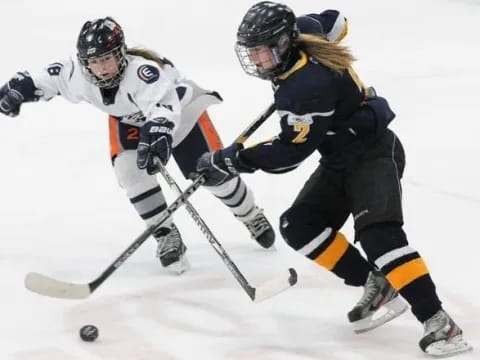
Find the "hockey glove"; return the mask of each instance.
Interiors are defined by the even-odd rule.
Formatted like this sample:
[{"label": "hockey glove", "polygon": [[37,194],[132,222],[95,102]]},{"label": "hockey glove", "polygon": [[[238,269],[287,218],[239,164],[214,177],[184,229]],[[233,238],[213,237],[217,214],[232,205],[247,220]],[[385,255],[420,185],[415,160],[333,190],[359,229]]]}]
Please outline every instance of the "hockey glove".
[{"label": "hockey glove", "polygon": [[40,97],[42,93],[39,89],[36,88],[28,72],[18,72],[16,75],[0,88],[0,112],[8,116],[14,117],[19,114],[21,105],[24,102],[37,101]]},{"label": "hockey glove", "polygon": [[362,138],[378,138],[384,134],[389,124],[395,117],[395,115],[391,109],[386,99],[379,96],[368,98],[362,106],[352,114],[344,124],[345,128],[349,129],[354,134]]},{"label": "hockey glove", "polygon": [[155,161],[157,157],[165,166],[171,154],[172,134],[174,123],[164,118],[158,118],[146,122],[140,129],[140,135],[137,150],[137,165],[139,169],[147,169],[147,172],[151,175],[158,171]]},{"label": "hockey glove", "polygon": [[206,176],[206,180],[205,185],[210,186],[217,186],[226,182],[236,176],[241,172],[253,172],[257,169],[250,167],[240,160],[239,153],[243,148],[243,144],[235,143],[234,144],[222,150],[203,154],[197,161],[197,172],[202,175]]}]

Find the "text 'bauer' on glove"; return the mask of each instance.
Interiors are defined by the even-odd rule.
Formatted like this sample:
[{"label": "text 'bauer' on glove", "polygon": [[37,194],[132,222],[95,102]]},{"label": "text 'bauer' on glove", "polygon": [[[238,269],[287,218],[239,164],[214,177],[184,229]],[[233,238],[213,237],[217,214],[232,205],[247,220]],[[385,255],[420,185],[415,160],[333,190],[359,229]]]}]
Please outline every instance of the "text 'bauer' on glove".
[{"label": "text 'bauer' on glove", "polygon": [[156,172],[155,158],[157,158],[165,165],[168,161],[171,155],[172,139],[172,134],[174,126],[174,123],[165,118],[158,118],[148,121],[141,127],[139,141],[137,149],[137,166],[141,169],[147,169],[148,174],[152,174]]},{"label": "text 'bauer' on glove", "polygon": [[223,149],[215,152],[204,153],[197,161],[197,172],[205,176],[206,180],[205,185],[210,186],[218,186],[236,176],[241,172],[246,172],[251,173],[255,171],[255,169],[242,162],[239,156],[239,152],[243,149],[243,144],[235,143]]}]

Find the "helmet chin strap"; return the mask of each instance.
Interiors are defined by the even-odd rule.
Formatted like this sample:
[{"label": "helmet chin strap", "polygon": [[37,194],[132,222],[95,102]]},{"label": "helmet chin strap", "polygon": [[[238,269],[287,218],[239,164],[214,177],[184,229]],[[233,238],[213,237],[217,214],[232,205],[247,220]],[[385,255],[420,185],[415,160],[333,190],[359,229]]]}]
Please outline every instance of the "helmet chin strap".
[{"label": "helmet chin strap", "polygon": [[281,64],[282,63],[282,59],[279,51],[278,46],[274,46],[276,47],[270,48],[271,50],[272,55],[275,62],[275,66],[277,66]]}]

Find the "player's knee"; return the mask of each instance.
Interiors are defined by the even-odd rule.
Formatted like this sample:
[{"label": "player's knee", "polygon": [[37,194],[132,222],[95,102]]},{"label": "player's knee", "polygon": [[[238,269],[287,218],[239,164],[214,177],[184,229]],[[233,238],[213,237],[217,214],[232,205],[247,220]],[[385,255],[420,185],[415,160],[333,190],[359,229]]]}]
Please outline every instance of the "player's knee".
[{"label": "player's knee", "polygon": [[295,250],[299,250],[303,248],[327,228],[327,222],[320,216],[311,211],[311,210],[308,206],[298,205],[294,205],[282,214],[280,218],[280,232],[287,244]]},{"label": "player's knee", "polygon": [[398,249],[405,249],[408,247],[408,243],[406,235],[404,232],[400,223],[392,222],[387,223],[380,223],[371,225],[359,231],[356,235],[356,240],[359,241],[370,262],[374,263],[384,255],[392,252]]},{"label": "player's knee", "polygon": [[145,189],[151,188],[159,184],[155,176],[151,176],[144,170],[138,169],[136,162],[136,151],[130,150],[122,151],[122,152],[115,158],[114,165],[114,169],[115,175],[120,186],[128,192],[126,193],[136,193]]}]

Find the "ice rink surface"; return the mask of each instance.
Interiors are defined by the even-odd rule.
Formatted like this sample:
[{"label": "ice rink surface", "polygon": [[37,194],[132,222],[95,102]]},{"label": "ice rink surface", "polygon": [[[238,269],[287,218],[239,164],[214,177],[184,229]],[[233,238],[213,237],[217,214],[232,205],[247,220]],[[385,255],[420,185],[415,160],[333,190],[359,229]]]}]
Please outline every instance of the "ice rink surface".
[{"label": "ice rink surface", "polygon": [[[94,278],[143,231],[143,224],[116,183],[108,155],[107,116],[86,104],[73,105],[60,98],[48,102],[24,105],[20,118],[0,118],[0,281],[2,299],[0,309],[0,359],[17,360],[311,360],[385,360],[426,359],[417,346],[423,329],[409,313],[372,332],[355,336],[345,314],[359,298],[362,290],[345,287],[339,280],[288,248],[277,233],[277,252],[262,251],[249,237],[246,231],[214,197],[200,189],[191,200],[247,278],[255,285],[294,266],[299,274],[299,285],[272,299],[256,305],[249,300],[183,208],[177,212],[176,221],[187,244],[192,270],[178,278],[166,273],[155,258],[155,241],[149,241],[87,300],[71,301],[46,298],[25,290],[23,280],[28,271],[37,271],[72,282],[88,282]],[[480,347],[479,223],[480,211],[480,118],[480,47],[478,42],[479,0],[424,0],[384,1],[329,0],[318,2],[299,0],[288,3],[298,15],[332,8],[341,10],[350,21],[350,32],[346,40],[358,60],[355,67],[363,81],[388,98],[397,116],[392,125],[407,150],[407,166],[403,182],[406,229],[410,242],[426,259],[446,310],[455,318],[474,347]],[[2,61],[0,76],[2,84],[18,70],[35,70],[74,54],[77,34],[85,20],[110,15],[123,25],[128,46],[147,46],[170,58],[182,72],[204,87],[220,91],[225,103],[211,108],[211,115],[226,144],[234,139],[272,99],[269,83],[244,75],[233,50],[237,25],[253,1],[146,1],[122,2],[109,0],[76,2],[4,0],[0,6]],[[313,155],[295,172],[280,176],[258,173],[244,177],[255,193],[258,203],[275,225],[317,163],[318,155]],[[84,324],[96,324],[101,334],[95,343],[83,343],[77,333]],[[276,114],[251,139],[258,142],[279,132]],[[168,167],[182,187],[188,186],[172,160]],[[458,357],[463,360],[480,358],[478,350]],[[350,220],[344,230],[351,240],[352,232]],[[169,199],[175,198],[165,183],[164,188]]]}]

